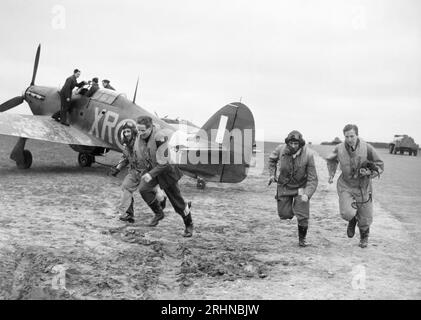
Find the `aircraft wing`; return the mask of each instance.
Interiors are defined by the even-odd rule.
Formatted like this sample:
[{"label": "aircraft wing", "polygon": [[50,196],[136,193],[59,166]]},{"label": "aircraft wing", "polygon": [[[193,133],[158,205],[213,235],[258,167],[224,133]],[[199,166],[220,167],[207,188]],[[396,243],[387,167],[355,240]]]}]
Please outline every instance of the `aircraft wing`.
[{"label": "aircraft wing", "polygon": [[6,135],[45,141],[67,144],[90,146],[109,148],[113,148],[111,145],[101,140],[87,134],[75,127],[71,126],[65,126],[56,121],[49,116],[42,116],[26,115],[7,113],[0,113],[0,135]]}]

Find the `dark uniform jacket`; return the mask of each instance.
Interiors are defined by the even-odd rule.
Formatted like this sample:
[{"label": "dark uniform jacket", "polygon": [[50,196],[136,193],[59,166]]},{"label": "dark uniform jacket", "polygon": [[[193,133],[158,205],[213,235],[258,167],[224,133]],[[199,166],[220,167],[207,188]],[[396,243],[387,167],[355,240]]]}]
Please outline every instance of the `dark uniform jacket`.
[{"label": "dark uniform jacket", "polygon": [[99,85],[96,83],[94,82],[93,81],[91,86],[86,94],[87,97],[91,97],[98,89],[99,91]]},{"label": "dark uniform jacket", "polygon": [[279,170],[277,178],[278,182],[278,189],[277,196],[290,196],[297,195],[299,188],[303,188],[306,195],[310,198],[314,193],[318,184],[318,179],[314,159],[313,153],[304,146],[294,155],[289,154],[288,151],[287,145],[280,145],[269,155],[269,170],[272,176],[274,176],[278,166]]},{"label": "dark uniform jacket", "polygon": [[156,178],[160,187],[164,189],[170,185],[175,184],[182,176],[182,174],[178,167],[171,164],[169,160],[168,140],[168,136],[164,130],[159,130],[154,126],[148,140],[146,141],[137,136],[134,147],[137,159],[141,159],[145,163],[142,165],[147,167],[147,171],[151,176],[152,178]]},{"label": "dark uniform jacket", "polygon": [[64,86],[61,88],[60,93],[60,94],[64,99],[71,98],[72,94],[72,90],[76,87],[81,87],[86,83],[82,81],[83,82],[77,83],[77,80],[75,75],[72,75],[66,79]]}]

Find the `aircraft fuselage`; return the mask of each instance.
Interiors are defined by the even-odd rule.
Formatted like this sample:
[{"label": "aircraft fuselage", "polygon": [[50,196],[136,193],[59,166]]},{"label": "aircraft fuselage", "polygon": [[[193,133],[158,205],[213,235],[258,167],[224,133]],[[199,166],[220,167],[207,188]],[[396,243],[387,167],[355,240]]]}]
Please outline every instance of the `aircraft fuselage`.
[{"label": "aircraft fuselage", "polygon": [[[136,118],[142,115],[149,115],[153,120],[155,125],[172,131],[176,131],[173,127],[126,98],[124,94],[106,89],[99,89],[91,98],[77,92],[74,92],[71,103],[71,108],[68,119],[71,125],[83,131],[112,145],[114,150],[121,151],[122,147],[120,135],[121,127],[126,121],[130,121],[134,122]],[[31,86],[26,90],[25,95],[27,101],[35,115],[51,115],[60,109],[60,98],[58,88],[35,86]]]}]

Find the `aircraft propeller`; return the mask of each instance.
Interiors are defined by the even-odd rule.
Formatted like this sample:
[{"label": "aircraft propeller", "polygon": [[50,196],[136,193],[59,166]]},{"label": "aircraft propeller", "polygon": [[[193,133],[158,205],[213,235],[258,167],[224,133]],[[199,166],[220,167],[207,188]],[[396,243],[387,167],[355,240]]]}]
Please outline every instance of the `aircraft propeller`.
[{"label": "aircraft propeller", "polygon": [[32,86],[34,85],[37,72],[39,62],[40,52],[41,44],[38,45],[40,46],[38,46],[35,58],[33,72],[32,79],[30,85]]},{"label": "aircraft propeller", "polygon": [[22,96],[18,96],[13,98],[12,98],[0,105],[0,112],[3,112],[10,109],[15,107],[19,105],[24,102],[24,97]]},{"label": "aircraft propeller", "polygon": [[137,92],[138,88],[139,80],[139,76],[138,76],[135,90],[133,100],[132,102],[135,103],[136,99]]},{"label": "aircraft propeller", "polygon": [[[25,99],[23,94],[22,96],[18,96],[10,99],[0,105],[0,112],[3,112],[15,107],[21,104]],[[33,72],[31,81],[30,86],[34,85],[38,67],[39,62],[41,45],[39,44],[36,54],[34,64]]]}]

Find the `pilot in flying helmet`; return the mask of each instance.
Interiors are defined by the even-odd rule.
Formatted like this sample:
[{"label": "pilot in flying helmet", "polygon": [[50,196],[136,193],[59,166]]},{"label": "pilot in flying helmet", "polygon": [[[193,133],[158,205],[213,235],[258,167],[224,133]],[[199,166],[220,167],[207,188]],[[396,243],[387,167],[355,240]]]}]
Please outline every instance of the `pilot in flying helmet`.
[{"label": "pilot in flying helmet", "polygon": [[137,131],[134,123],[128,121],[124,123],[124,124],[122,127],[121,134],[121,138],[123,145],[127,145],[133,142],[137,134]]},{"label": "pilot in flying helmet", "polygon": [[286,142],[290,154],[294,154],[305,145],[305,141],[302,136],[302,135],[299,131],[295,130],[292,130],[285,139],[285,144]]}]

